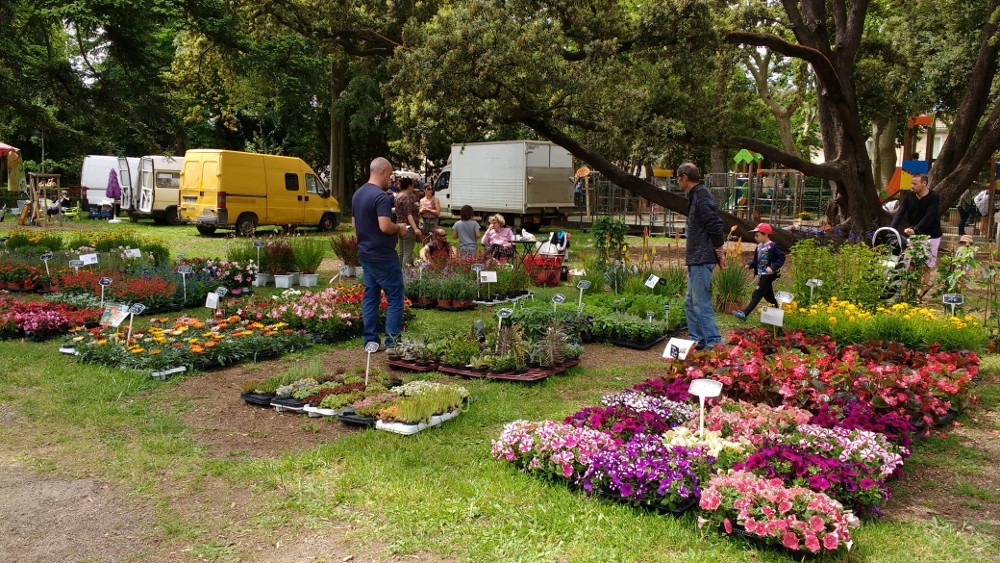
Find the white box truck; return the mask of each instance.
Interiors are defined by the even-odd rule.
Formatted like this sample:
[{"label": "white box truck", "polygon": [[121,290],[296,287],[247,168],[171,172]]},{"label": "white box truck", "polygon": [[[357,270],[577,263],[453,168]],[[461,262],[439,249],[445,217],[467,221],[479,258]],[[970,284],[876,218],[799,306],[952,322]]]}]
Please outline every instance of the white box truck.
[{"label": "white box truck", "polygon": [[109,199],[106,194],[111,170],[116,171],[120,187],[124,196],[126,189],[126,185],[131,186],[131,182],[136,176],[138,170],[139,158],[122,158],[115,156],[89,155],[84,158],[81,173],[81,182],[82,192],[81,196],[86,198],[89,207],[100,206]]},{"label": "white box truck", "polygon": [[167,156],[153,155],[140,157],[139,171],[134,191],[127,194],[123,189],[122,206],[132,220],[151,218],[158,224],[178,225],[181,221],[178,212],[180,179],[184,158]]},{"label": "white box truck", "polygon": [[508,225],[532,229],[552,221],[565,219],[566,209],[574,207],[574,172],[572,155],[565,149],[553,143],[544,141],[502,141],[452,145],[450,162],[442,171],[435,185],[443,209],[457,217],[463,205],[470,205],[479,217],[498,212],[503,215]]}]

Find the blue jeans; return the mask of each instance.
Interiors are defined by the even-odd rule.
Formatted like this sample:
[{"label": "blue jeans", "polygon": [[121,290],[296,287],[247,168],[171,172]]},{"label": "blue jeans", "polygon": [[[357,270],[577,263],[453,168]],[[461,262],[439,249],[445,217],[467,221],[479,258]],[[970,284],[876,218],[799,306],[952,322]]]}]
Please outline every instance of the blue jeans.
[{"label": "blue jeans", "polygon": [[688,273],[687,292],[685,298],[685,313],[690,339],[694,341],[701,347],[711,347],[721,344],[722,338],[715,319],[715,315],[712,303],[710,287],[712,272],[715,266],[714,264],[687,265]]},{"label": "blue jeans", "polygon": [[388,305],[386,323],[386,347],[394,346],[402,330],[402,322],[404,302],[404,287],[401,264],[397,261],[385,262],[370,262],[361,260],[365,289],[362,308],[364,329],[363,334],[364,343],[375,342],[380,342],[378,327],[381,292],[385,292]]}]

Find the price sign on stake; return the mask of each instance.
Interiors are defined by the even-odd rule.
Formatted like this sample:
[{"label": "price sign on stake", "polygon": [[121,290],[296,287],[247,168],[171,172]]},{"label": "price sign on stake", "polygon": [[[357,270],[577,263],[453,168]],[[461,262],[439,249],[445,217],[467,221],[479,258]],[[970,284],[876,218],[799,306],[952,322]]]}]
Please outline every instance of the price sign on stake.
[{"label": "price sign on stake", "polygon": [[778,303],[779,308],[785,304],[791,303],[794,299],[794,294],[787,292],[782,291],[775,294],[775,298]]},{"label": "price sign on stake", "polygon": [[227,295],[228,291],[228,289],[220,286],[215,291],[215,292],[219,297],[223,297]]},{"label": "price sign on stake", "polygon": [[557,306],[565,301],[565,297],[562,293],[557,293],[551,298],[553,305],[553,311],[555,315]]},{"label": "price sign on stake", "polygon": [[205,307],[213,310],[218,308],[219,300],[219,294],[214,292],[209,292],[206,297]]},{"label": "price sign on stake", "polygon": [[784,311],[779,308],[765,306],[762,308],[761,319],[762,323],[780,327],[783,327],[783,319]]},{"label": "price sign on stake", "polygon": [[508,318],[513,314],[513,310],[509,308],[502,308],[497,311],[498,321],[498,336],[501,330],[504,319]]},{"label": "price sign on stake", "polygon": [[184,264],[178,267],[177,272],[182,276],[183,296],[184,303],[186,304],[187,297],[186,294],[186,276],[193,273],[193,268],[189,265]]},{"label": "price sign on stake", "polygon": [[813,300],[814,288],[823,286],[823,281],[820,279],[814,278],[807,280],[806,284],[810,289],[810,304]]},{"label": "price sign on stake", "polygon": [[179,253],[177,257],[178,260],[184,260],[186,256],[184,253]]},{"label": "price sign on stake", "polygon": [[943,303],[950,306],[951,310],[951,316],[955,316],[955,310],[956,306],[964,303],[964,297],[960,294],[944,294],[942,297]]},{"label": "price sign on stake", "polygon": [[101,288],[101,307],[105,306],[104,305],[105,295],[105,288],[111,285],[112,281],[111,277],[101,277],[99,280],[99,284]]},{"label": "price sign on stake", "polygon": [[84,265],[82,261],[80,260],[70,260],[69,262],[69,266],[74,268],[77,274],[79,272],[79,268],[83,266]]},{"label": "price sign on stake", "polygon": [[646,280],[644,284],[647,288],[654,289],[657,284],[659,283],[660,279],[659,277],[651,273]]},{"label": "price sign on stake", "polygon": [[133,321],[135,315],[140,314],[146,309],[145,305],[139,303],[135,303],[128,309],[129,317],[129,324],[128,335],[127,340],[130,340],[132,331]]},{"label": "price sign on stake", "polygon": [[696,343],[694,341],[676,338],[670,338],[662,355],[663,359],[669,359],[684,360]]},{"label": "price sign on stake", "polygon": [[95,253],[88,254],[84,254],[80,255],[80,260],[82,263],[82,265],[94,265],[98,264],[98,255]]},{"label": "price sign on stake", "polygon": [[583,292],[591,287],[591,282],[588,280],[580,280],[576,286],[579,290],[578,312],[582,312],[583,305],[582,304]]},{"label": "price sign on stake", "polygon": [[53,258],[53,252],[47,252],[42,254],[40,258],[44,263],[45,268],[47,277],[51,275],[49,268],[48,261]]},{"label": "price sign on stake", "polygon": [[137,259],[141,258],[142,254],[140,249],[136,248],[135,249],[131,248],[127,248],[123,251],[126,258]]},{"label": "price sign on stake", "polygon": [[647,322],[651,323],[655,315],[656,314],[652,311],[646,311]]},{"label": "price sign on stake", "polygon": [[718,381],[707,379],[693,379],[689,386],[689,393],[699,397],[700,408],[699,429],[699,435],[702,440],[704,439],[704,421],[705,399],[717,397],[721,394],[722,383]]},{"label": "price sign on stake", "polygon": [[665,304],[664,305],[663,310],[664,310],[666,322],[667,324],[667,330],[670,330],[670,313],[671,307],[669,303]]},{"label": "price sign on stake", "polygon": [[365,375],[365,386],[367,389],[369,378],[370,367],[371,357],[372,353],[377,352],[379,347],[379,343],[374,341],[370,342],[365,345],[365,349],[367,353],[367,361]]}]

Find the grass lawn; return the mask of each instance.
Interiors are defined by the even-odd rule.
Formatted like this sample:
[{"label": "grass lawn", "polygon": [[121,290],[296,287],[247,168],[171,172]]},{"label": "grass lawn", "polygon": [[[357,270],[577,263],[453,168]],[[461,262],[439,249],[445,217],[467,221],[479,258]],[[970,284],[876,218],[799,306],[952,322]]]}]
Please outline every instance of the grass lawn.
[{"label": "grass lawn", "polygon": [[[788,554],[698,528],[693,513],[679,519],[585,496],[580,492],[521,473],[490,458],[490,443],[504,424],[518,418],[559,420],[582,406],[595,404],[602,394],[621,389],[658,374],[659,361],[580,368],[533,386],[485,381],[463,381],[476,399],[467,413],[440,427],[409,437],[374,431],[340,432],[332,439],[335,421],[300,418],[301,428],[316,434],[315,445],[278,455],[263,456],[237,450],[219,456],[185,421],[203,398],[182,392],[186,380],[221,377],[215,372],[192,373],[161,383],[144,374],[78,364],[57,352],[59,339],[45,343],[0,341],[0,422],[4,422],[0,436],[1,460],[15,460],[38,473],[63,478],[92,478],[128,492],[124,502],[153,507],[149,532],[156,541],[144,543],[137,560],[279,560],[274,545],[309,538],[331,537],[361,560],[582,561],[790,561]],[[925,487],[926,493],[997,509],[998,450],[981,450],[967,432],[994,437],[1000,430],[1000,356],[984,359],[984,381],[977,389],[979,404],[958,420],[965,426],[921,441],[905,467],[902,482]],[[921,491],[909,485],[888,504],[889,518],[866,522],[854,534],[854,547],[843,561],[993,561],[1000,559],[1000,531],[989,522],[952,520],[934,515],[915,516],[907,507],[922,504]],[[199,237],[192,228],[123,225],[168,241],[175,254],[224,256],[225,237]],[[244,368],[249,372],[269,373],[290,361],[312,357],[364,358],[357,340],[330,346],[316,346],[280,360]],[[489,311],[454,313],[420,310],[410,328],[416,330],[467,323]],[[538,299],[559,291],[575,300],[576,290],[568,287],[539,290]],[[616,349],[588,345],[586,354],[616,355]],[[573,233],[574,249],[584,245],[587,234]],[[340,552],[328,552],[325,560],[345,560]],[[221,402],[239,401],[235,392],[217,399]]]}]

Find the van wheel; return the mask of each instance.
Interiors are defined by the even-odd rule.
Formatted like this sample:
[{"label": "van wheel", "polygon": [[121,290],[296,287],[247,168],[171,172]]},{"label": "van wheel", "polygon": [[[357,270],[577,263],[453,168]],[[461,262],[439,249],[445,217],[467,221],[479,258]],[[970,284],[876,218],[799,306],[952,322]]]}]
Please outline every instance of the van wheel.
[{"label": "van wheel", "polygon": [[253,237],[256,229],[256,216],[251,213],[247,213],[240,216],[236,222],[235,231],[237,236],[246,237]]},{"label": "van wheel", "polygon": [[175,226],[181,224],[181,218],[180,220],[178,209],[175,207],[171,207],[166,210],[165,220],[166,224]]},{"label": "van wheel", "polygon": [[328,232],[332,231],[336,228],[337,224],[337,220],[334,214],[330,213],[325,213],[322,217],[318,225],[318,230],[322,232]]},{"label": "van wheel", "polygon": [[206,236],[214,234],[216,231],[216,227],[214,226],[197,225],[196,228],[199,233]]}]

